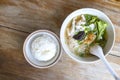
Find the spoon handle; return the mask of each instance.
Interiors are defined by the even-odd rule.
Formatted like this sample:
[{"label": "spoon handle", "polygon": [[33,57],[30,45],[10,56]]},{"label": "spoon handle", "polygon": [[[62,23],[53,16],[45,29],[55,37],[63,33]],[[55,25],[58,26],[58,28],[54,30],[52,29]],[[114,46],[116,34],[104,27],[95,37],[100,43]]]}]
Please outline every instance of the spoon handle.
[{"label": "spoon handle", "polygon": [[[109,71],[112,74],[116,80],[120,80],[120,78],[119,79],[117,74],[114,69],[111,67],[111,65],[108,63],[107,59],[104,57],[104,55],[102,54],[99,57],[104,63]],[[103,53],[103,52],[102,52]]]}]

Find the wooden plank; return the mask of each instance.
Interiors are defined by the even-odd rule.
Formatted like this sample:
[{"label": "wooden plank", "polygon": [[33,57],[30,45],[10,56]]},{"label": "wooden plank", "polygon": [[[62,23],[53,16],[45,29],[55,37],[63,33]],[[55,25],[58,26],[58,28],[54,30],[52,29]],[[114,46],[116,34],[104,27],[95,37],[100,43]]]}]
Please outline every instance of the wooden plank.
[{"label": "wooden plank", "polygon": [[118,7],[119,6],[120,8],[120,0],[106,0],[104,1],[110,4],[115,5]]},{"label": "wooden plank", "polygon": [[[63,21],[68,14],[77,9],[87,7],[95,8],[100,10],[106,13],[110,18],[114,24],[116,33],[116,41],[112,51],[110,54],[113,54],[107,56],[108,61],[110,62],[112,66],[117,72],[120,76],[120,57],[115,57],[117,56],[115,55],[120,56],[120,35],[119,37],[120,31],[120,20],[118,19],[120,16],[120,1],[118,0],[51,0],[4,0],[0,0],[0,26],[1,24],[0,28],[0,80],[52,80],[76,80],[80,79],[81,80],[114,80],[114,78],[113,78],[105,67],[103,63],[100,62],[92,64],[88,64],[78,63],[73,60],[66,55],[64,51],[63,54],[59,62],[54,66],[50,68],[46,69],[37,69],[29,65],[25,59],[23,55],[22,49],[23,43],[25,39],[29,34],[35,30],[42,29],[46,29],[50,30],[54,32],[59,36],[60,28]],[[111,56],[114,55],[116,56]]]},{"label": "wooden plank", "polygon": [[[23,55],[22,48],[23,43],[25,39],[28,34],[29,33],[25,33],[17,31],[3,27],[0,27],[0,63],[0,80],[36,80],[40,79],[41,80],[61,80],[79,80],[77,79],[84,80],[114,80],[114,79],[110,74],[103,64],[103,63],[100,62],[92,64],[88,64],[80,63],[76,62],[70,58],[69,57],[69,56],[64,53],[66,52],[63,52],[63,54],[59,62],[54,66],[50,68],[46,69],[38,69],[31,66],[27,63]],[[113,67],[118,73],[120,76],[120,58],[118,57],[113,56],[110,55],[106,57],[110,62]]]}]

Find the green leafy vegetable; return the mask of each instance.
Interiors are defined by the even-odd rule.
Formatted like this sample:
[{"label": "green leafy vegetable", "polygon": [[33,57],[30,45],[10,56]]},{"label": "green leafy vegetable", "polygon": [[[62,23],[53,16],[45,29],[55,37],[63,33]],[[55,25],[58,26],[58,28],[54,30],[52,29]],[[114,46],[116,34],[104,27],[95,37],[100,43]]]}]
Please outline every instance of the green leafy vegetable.
[{"label": "green leafy vegetable", "polygon": [[97,40],[99,40],[103,37],[102,36],[104,33],[107,26],[107,23],[101,20],[97,22],[97,26],[98,30],[99,34],[98,32]]},{"label": "green leafy vegetable", "polygon": [[88,14],[84,14],[86,20],[86,24],[85,25],[87,26],[93,23],[96,23],[94,22],[98,19],[97,16],[95,16]]},{"label": "green leafy vegetable", "polygon": [[[95,33],[97,37],[96,38],[97,42],[98,41],[103,38],[103,33],[104,35],[107,25],[108,24],[104,21],[100,19],[96,16],[95,16],[88,14],[84,14],[86,20],[86,24],[85,25],[89,26],[90,24],[94,24],[96,26],[94,30],[93,31],[94,35]],[[87,28],[85,28],[85,32],[89,32],[90,30]]]},{"label": "green leafy vegetable", "polygon": [[92,30],[88,27],[86,27],[84,31],[86,32],[84,33],[87,33]]}]

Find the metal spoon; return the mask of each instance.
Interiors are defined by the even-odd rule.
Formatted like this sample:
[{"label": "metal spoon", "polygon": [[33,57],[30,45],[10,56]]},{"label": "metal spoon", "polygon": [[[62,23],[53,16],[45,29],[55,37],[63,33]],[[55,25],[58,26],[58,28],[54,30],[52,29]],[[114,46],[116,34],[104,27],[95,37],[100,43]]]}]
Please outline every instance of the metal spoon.
[{"label": "metal spoon", "polygon": [[90,48],[90,53],[100,58],[104,63],[109,71],[113,76],[115,79],[116,80],[120,80],[120,78],[119,78],[117,73],[115,72],[106,59],[103,53],[103,52],[102,48],[98,45],[95,45]]}]

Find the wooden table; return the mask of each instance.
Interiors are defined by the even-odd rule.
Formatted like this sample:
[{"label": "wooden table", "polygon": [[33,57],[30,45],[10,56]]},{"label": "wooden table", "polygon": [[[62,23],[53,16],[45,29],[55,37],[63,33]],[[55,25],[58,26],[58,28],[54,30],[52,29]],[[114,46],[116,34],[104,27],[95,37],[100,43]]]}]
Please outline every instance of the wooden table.
[{"label": "wooden table", "polygon": [[102,62],[100,62],[92,64],[88,64],[78,63],[73,60],[66,55],[64,51],[63,54],[61,58],[58,63],[54,66],[50,68],[46,69],[39,69],[35,68],[28,64],[23,55],[22,49],[25,38],[32,32],[36,30],[42,29],[46,29],[50,30],[54,32],[59,36],[61,25],[63,21],[66,17],[69,14],[73,11],[77,9],[88,7],[99,9],[108,15],[112,21],[114,25],[116,33],[116,37],[115,44],[112,51],[107,57],[108,60],[112,66],[120,76],[120,0],[0,0],[0,80],[114,80],[114,79],[110,74]]}]

